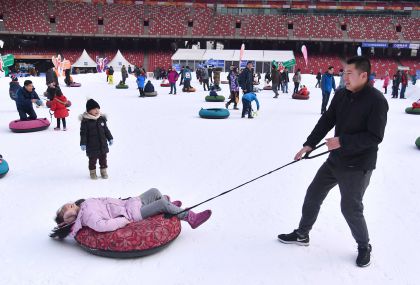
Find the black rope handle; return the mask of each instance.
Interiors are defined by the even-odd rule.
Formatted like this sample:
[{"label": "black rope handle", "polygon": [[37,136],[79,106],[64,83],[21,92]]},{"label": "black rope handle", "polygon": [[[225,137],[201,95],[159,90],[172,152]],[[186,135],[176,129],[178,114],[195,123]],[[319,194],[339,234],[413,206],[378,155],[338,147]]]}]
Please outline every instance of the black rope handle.
[{"label": "black rope handle", "polygon": [[174,214],[171,214],[167,213],[163,216],[166,218],[171,218],[178,215],[191,210],[203,204],[215,199],[219,197],[227,194],[250,183],[262,178],[266,176],[282,169],[290,165],[298,162],[304,159],[312,159],[321,156],[330,152],[330,150],[321,153],[313,156],[309,156],[310,153],[315,150],[325,145],[327,143],[322,143],[307,153],[305,155],[302,159],[293,161],[277,168],[257,177],[237,186],[231,189],[221,193],[206,200],[194,205],[190,207],[188,207],[178,213]]},{"label": "black rope handle", "polygon": [[307,152],[303,158],[304,159],[311,159],[321,156],[330,152],[332,151],[330,150],[328,150],[318,154],[311,156],[310,155],[313,151],[327,144],[326,143],[326,142],[323,143],[317,146],[309,152]]}]

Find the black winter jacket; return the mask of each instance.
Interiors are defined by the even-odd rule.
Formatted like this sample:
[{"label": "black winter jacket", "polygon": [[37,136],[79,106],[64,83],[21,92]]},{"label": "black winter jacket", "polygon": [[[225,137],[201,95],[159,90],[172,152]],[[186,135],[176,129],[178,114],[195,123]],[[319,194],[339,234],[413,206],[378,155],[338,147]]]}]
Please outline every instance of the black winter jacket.
[{"label": "black winter jacket", "polygon": [[83,115],[81,115],[81,122],[80,135],[81,139],[80,141],[80,145],[86,145],[86,154],[90,157],[95,156],[99,156],[105,154],[109,152],[108,141],[112,140],[113,138],[111,133],[107,126],[107,121],[106,117],[102,115],[96,120],[87,118]]},{"label": "black winter jacket", "polygon": [[245,68],[239,76],[238,81],[242,90],[246,90],[246,93],[253,92],[253,80],[254,76],[253,75],[253,71],[248,69],[249,68]]},{"label": "black winter jacket", "polygon": [[382,142],[387,121],[388,104],[386,99],[381,92],[367,84],[361,91],[353,93],[345,88],[337,90],[327,111],[321,117],[310,135],[304,145],[314,148],[327,134],[335,125],[335,137],[339,137],[341,147],[331,152],[328,159],[333,165],[343,168],[359,170],[368,170],[375,169],[377,158],[378,145]]},{"label": "black winter jacket", "polygon": [[47,70],[46,75],[46,85],[53,83],[56,85],[54,86],[59,86],[57,74],[55,72],[53,68],[51,68]]}]

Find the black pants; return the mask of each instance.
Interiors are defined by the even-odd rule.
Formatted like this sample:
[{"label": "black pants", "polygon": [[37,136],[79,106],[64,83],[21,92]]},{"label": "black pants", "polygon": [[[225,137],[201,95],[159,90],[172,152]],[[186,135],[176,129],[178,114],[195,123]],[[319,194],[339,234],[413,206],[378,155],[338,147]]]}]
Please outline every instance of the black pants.
[{"label": "black pants", "polygon": [[190,81],[191,83],[191,79],[184,79],[184,85],[183,89],[186,89],[187,90],[191,88]]},{"label": "black pants", "polygon": [[60,128],[60,120],[62,120],[63,124],[63,128],[66,128],[66,119],[64,118],[57,118],[57,128]]},{"label": "black pants", "polygon": [[322,100],[321,113],[324,113],[326,111],[330,96],[330,92],[327,92],[323,91],[322,94]]},{"label": "black pants", "polygon": [[317,84],[316,82],[315,88],[319,87],[320,89],[321,80],[319,79],[317,79]]},{"label": "black pants", "polygon": [[107,154],[101,154],[103,155],[95,156],[89,156],[89,170],[95,170],[96,168],[96,164],[99,159],[100,170],[101,169],[107,168]]},{"label": "black pants", "polygon": [[385,86],[384,89],[385,90],[384,94],[387,94],[387,86]]},{"label": "black pants", "polygon": [[279,96],[278,89],[278,84],[274,84],[273,82],[272,89],[275,94],[275,97],[278,97]]},{"label": "black pants", "polygon": [[124,76],[122,79],[122,83],[125,85],[126,78]]},{"label": "black pants", "polygon": [[180,82],[179,86],[180,84],[180,86],[183,85],[184,77],[181,77]]},{"label": "black pants", "polygon": [[[19,114],[20,120],[24,121],[27,120],[33,120],[37,119],[37,116],[32,106],[32,105],[29,107],[24,107],[18,106],[17,109]],[[29,116],[29,117],[27,116],[28,114]]]},{"label": "black pants", "polygon": [[234,105],[235,110],[237,107],[237,103],[239,100],[239,91],[231,91],[230,98],[229,96],[229,100],[226,104],[226,107],[228,107],[232,102]]},{"label": "black pants", "polygon": [[144,97],[145,96],[144,93],[144,89],[143,88],[139,88],[139,90],[140,96],[138,97]]},{"label": "black pants", "polygon": [[300,82],[294,82],[294,91],[292,92],[297,93],[299,92],[299,86]]},{"label": "black pants", "polygon": [[246,116],[244,115],[248,115],[248,117],[252,117],[251,110],[252,112],[252,109],[251,102],[245,99],[242,99],[243,108],[242,113],[242,118]]},{"label": "black pants", "polygon": [[364,207],[362,202],[364,194],[369,184],[372,170],[351,170],[334,167],[331,162],[326,161],[320,168],[307,190],[302,210],[302,215],[297,233],[304,235],[308,234],[312,228],[316,220],[322,204],[331,189],[338,184],[341,196],[341,211],[349,226],[352,234],[359,246],[367,246],[369,242],[369,236],[367,227],[363,212]]},{"label": "black pants", "polygon": [[[203,79],[203,85],[204,91],[206,91],[209,90],[209,79]],[[207,90],[206,90],[206,86],[207,86]]]}]

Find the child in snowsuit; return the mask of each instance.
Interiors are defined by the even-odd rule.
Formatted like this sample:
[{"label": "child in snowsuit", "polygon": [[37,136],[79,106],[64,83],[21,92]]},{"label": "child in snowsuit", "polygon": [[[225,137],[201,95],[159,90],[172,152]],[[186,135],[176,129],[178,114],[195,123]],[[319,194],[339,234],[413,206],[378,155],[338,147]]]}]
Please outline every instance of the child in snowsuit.
[{"label": "child in snowsuit", "polygon": [[218,96],[218,95],[215,89],[215,86],[212,85],[210,89],[209,96]]},{"label": "child in snowsuit", "polygon": [[89,161],[90,179],[97,179],[96,170],[96,164],[99,159],[100,171],[101,176],[104,180],[108,178],[107,169],[107,154],[109,151],[108,144],[113,145],[113,137],[107,125],[107,120],[105,116],[100,113],[100,106],[95,100],[89,99],[86,104],[86,112],[82,114],[79,118],[81,120],[80,137],[80,144],[82,151],[86,151]]},{"label": "child in snowsuit", "polygon": [[21,87],[18,81],[18,80],[17,76],[13,75],[11,77],[12,81],[9,84],[9,93],[10,97],[12,100],[16,100],[16,96],[17,92]]},{"label": "child in snowsuit", "polygon": [[198,227],[208,220],[212,213],[210,209],[199,213],[195,213],[191,210],[183,212],[181,201],[175,201],[171,202],[169,196],[161,194],[158,189],[153,188],[140,195],[126,199],[104,198],[98,198],[82,199],[64,205],[57,211],[55,220],[57,225],[50,237],[63,239],[69,235],[74,237],[81,228],[85,226],[90,228],[98,232],[105,232],[114,231],[124,227],[130,223],[140,221],[159,214],[175,214],[178,219],[188,222],[190,226],[194,229]]},{"label": "child in snowsuit", "polygon": [[62,121],[63,125],[63,131],[66,131],[66,120],[65,118],[69,116],[69,113],[67,107],[68,101],[66,97],[63,94],[60,88],[56,86],[56,90],[54,98],[51,103],[51,111],[54,111],[54,116],[57,120],[57,127],[53,129],[57,131],[60,130],[60,121]]},{"label": "child in snowsuit", "polygon": [[144,74],[145,73],[141,73],[137,78],[136,82],[137,82],[138,87],[140,95],[138,96],[141,97],[145,97],[144,90],[145,82],[146,78]]},{"label": "child in snowsuit", "polygon": [[255,93],[247,93],[242,96],[243,111],[242,109],[242,118],[244,118],[247,114],[249,119],[253,119],[252,113],[252,107],[251,105],[252,101],[255,101],[257,106],[257,111],[258,111],[260,107],[259,102]]},{"label": "child in snowsuit", "polygon": [[111,65],[108,71],[108,84],[113,85],[113,78],[114,70],[112,66]]}]

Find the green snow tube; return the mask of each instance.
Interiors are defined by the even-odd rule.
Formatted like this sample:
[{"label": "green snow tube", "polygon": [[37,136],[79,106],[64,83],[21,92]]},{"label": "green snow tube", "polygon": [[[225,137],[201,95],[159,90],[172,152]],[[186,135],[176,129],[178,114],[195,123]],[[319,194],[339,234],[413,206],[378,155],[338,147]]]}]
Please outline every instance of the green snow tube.
[{"label": "green snow tube", "polygon": [[203,109],[203,108],[199,111],[199,115],[201,118],[210,119],[224,119],[228,118],[230,114],[228,110],[229,109],[221,108],[217,108]]},{"label": "green snow tube", "polygon": [[415,142],[416,146],[420,149],[420,137],[418,137]]},{"label": "green snow tube", "polygon": [[225,101],[225,97],[223,96],[219,96],[219,95],[217,96],[206,96],[205,99],[206,102],[223,102]]},{"label": "green snow tube", "polygon": [[116,84],[116,89],[127,89],[130,87],[128,85],[124,84],[118,84],[117,86]]},{"label": "green snow tube", "polygon": [[420,115],[420,108],[415,108],[409,107],[405,109],[405,112],[409,114]]}]

